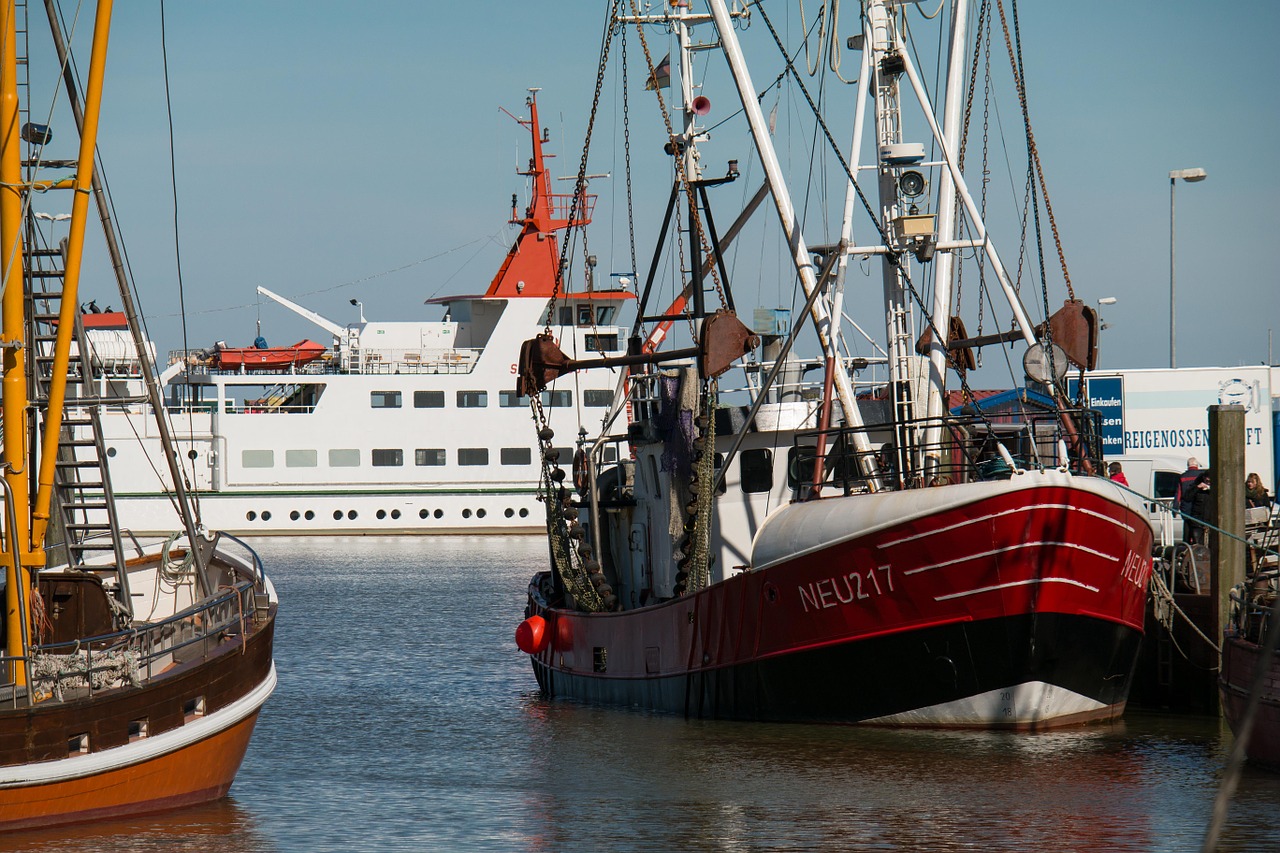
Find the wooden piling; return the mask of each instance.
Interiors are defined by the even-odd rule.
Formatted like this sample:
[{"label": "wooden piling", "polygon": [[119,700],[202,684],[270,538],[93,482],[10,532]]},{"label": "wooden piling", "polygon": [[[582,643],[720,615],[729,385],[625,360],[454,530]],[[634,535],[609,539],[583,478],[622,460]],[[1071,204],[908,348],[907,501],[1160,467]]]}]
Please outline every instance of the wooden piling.
[{"label": "wooden piling", "polygon": [[1211,587],[1215,599],[1213,611],[1216,615],[1210,636],[1220,646],[1229,617],[1231,588],[1243,581],[1246,567],[1245,526],[1245,409],[1239,405],[1214,405],[1209,407],[1209,439],[1211,482],[1208,519],[1217,529],[1210,528],[1208,540],[1211,553]]}]

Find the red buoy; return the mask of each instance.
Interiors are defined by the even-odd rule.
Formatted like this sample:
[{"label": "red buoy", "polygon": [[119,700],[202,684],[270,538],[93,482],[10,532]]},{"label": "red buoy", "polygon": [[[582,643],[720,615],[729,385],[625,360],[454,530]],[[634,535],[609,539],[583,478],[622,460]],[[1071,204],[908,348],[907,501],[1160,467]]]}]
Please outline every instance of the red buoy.
[{"label": "red buoy", "polygon": [[515,632],[515,638],[518,648],[523,652],[531,655],[540,653],[547,647],[549,640],[545,621],[542,616],[534,615],[525,619],[517,628]]}]

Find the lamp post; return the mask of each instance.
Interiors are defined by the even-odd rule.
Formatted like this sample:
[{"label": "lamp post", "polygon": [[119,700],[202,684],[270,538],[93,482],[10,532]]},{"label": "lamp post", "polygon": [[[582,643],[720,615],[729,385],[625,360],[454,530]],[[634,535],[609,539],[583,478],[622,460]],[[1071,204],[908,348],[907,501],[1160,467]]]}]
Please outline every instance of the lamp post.
[{"label": "lamp post", "polygon": [[51,224],[50,236],[53,243],[54,231],[54,224],[71,219],[72,215],[69,213],[51,214],[44,212],[35,212],[34,217],[38,220],[49,221]]},{"label": "lamp post", "polygon": [[1181,179],[1190,182],[1200,182],[1208,176],[1204,168],[1189,168],[1170,171],[1170,282],[1170,368],[1176,368],[1175,297],[1176,272],[1175,259],[1176,223],[1175,189],[1177,180]]},{"label": "lamp post", "polygon": [[366,322],[363,312],[363,305],[361,301],[354,298],[349,300],[351,305],[358,308],[359,320],[362,324]]},{"label": "lamp post", "polygon": [[1097,300],[1097,303],[1099,307],[1098,315],[1099,319],[1099,330],[1104,330],[1109,328],[1109,324],[1104,321],[1101,314],[1101,307],[1113,305],[1118,301],[1116,297],[1104,297]]}]

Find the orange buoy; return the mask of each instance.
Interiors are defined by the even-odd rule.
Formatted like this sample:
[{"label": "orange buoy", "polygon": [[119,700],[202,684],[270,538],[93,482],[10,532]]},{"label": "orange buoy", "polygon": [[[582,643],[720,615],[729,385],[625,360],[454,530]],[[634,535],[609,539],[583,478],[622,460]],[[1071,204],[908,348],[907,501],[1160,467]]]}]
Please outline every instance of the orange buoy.
[{"label": "orange buoy", "polygon": [[525,619],[517,628],[515,632],[516,644],[521,651],[528,654],[536,654],[541,652],[548,646],[549,636],[546,630],[546,623],[542,616],[534,615]]}]

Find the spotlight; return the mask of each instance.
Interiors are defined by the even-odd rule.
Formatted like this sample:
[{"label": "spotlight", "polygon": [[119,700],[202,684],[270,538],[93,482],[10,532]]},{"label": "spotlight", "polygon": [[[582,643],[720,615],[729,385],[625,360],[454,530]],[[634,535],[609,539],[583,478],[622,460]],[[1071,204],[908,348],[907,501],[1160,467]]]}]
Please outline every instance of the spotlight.
[{"label": "spotlight", "polygon": [[926,181],[924,177],[920,172],[913,170],[908,170],[901,174],[898,181],[899,188],[903,195],[909,198],[915,198],[921,195],[925,191],[926,185]]}]

